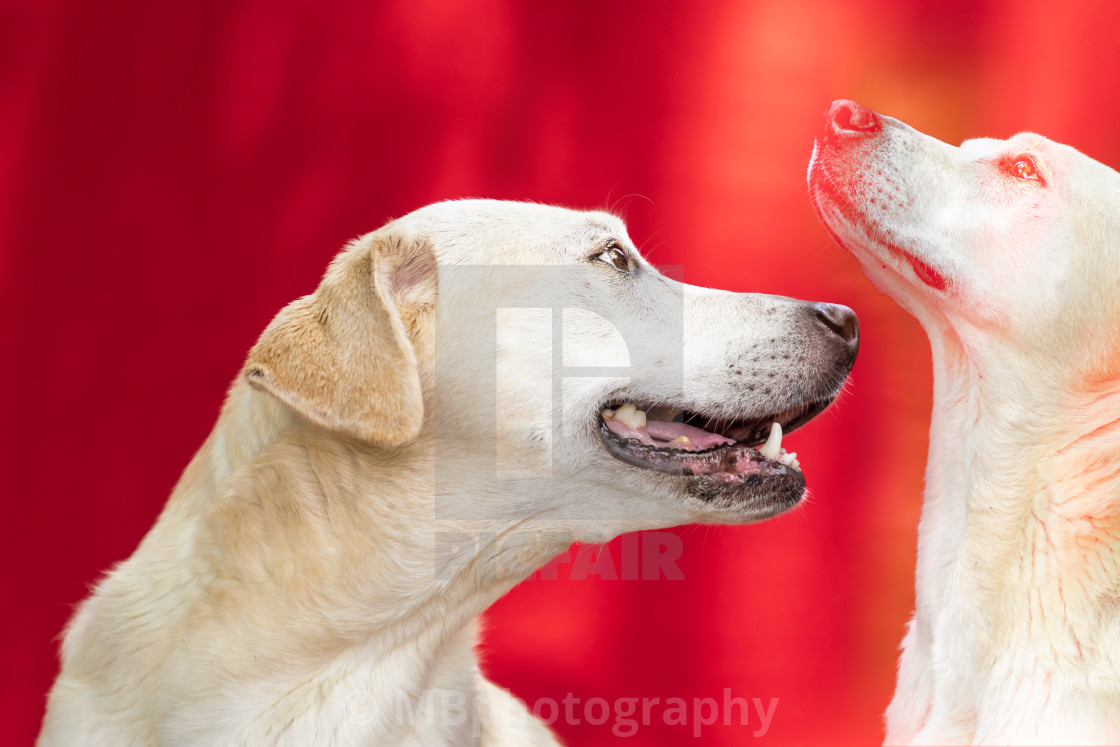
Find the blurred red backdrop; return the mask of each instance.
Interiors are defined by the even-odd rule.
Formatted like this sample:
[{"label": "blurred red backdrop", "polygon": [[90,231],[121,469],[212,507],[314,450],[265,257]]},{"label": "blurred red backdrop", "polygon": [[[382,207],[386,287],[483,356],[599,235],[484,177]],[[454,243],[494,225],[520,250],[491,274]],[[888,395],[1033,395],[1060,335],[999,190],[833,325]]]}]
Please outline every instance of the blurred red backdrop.
[{"label": "blurred red backdrop", "polygon": [[[823,112],[833,98],[852,98],[948,141],[1034,129],[1120,166],[1117,23],[1120,15],[1110,0],[1057,4],[1044,0],[920,3],[811,1],[678,3],[465,1],[176,3],[10,0],[0,6],[0,312],[3,502],[0,728],[10,744],[30,743],[56,666],[55,638],[91,580],[132,551],[213,423],[227,386],[259,331],[284,303],[311,290],[342,242],[426,202],[477,195],[614,209],[628,219],[633,237],[655,262],[684,266],[686,282],[846,303],[860,313],[865,341],[848,397],[790,442],[801,455],[814,496],[803,508],[770,523],[736,528],[683,528],[682,581],[529,581],[490,611],[483,644],[486,671],[522,698],[722,697],[780,698],[764,743],[868,745],[881,740],[880,717],[892,690],[896,649],[912,604],[912,568],[930,402],[929,350],[919,326],[866,283],[854,260],[832,245],[807,200],[804,173]],[[674,745],[692,739],[693,727],[655,722],[628,739],[636,745]],[[582,723],[556,725],[573,746],[614,744],[613,726]],[[713,745],[750,743],[752,730],[710,725],[698,742]]]}]

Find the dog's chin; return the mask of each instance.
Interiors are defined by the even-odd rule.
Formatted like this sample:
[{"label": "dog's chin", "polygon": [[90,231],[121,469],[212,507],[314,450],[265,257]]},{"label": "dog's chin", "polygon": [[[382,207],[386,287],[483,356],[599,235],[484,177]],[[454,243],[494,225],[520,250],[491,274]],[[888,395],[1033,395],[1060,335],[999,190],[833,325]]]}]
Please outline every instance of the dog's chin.
[{"label": "dog's chin", "polygon": [[[676,412],[672,420],[650,420],[641,427],[619,426],[615,408],[605,408],[599,416],[599,439],[613,457],[631,467],[652,473],[650,477],[680,494],[696,521],[725,523],[757,521],[777,515],[796,505],[806,494],[806,482],[795,454],[789,454],[780,447],[780,435],[794,431],[824,410],[833,400],[834,396],[808,401],[765,416],[736,419],[718,419],[687,411]],[[666,408],[655,406],[648,411],[665,413]],[[780,427],[780,434],[774,435],[774,423]]]},{"label": "dog's chin", "polygon": [[817,147],[809,173],[810,198],[826,229],[838,245],[858,258],[864,265],[869,276],[873,278],[885,269],[912,284],[926,286],[936,292],[945,292],[953,283],[949,272],[915,249],[903,246],[891,239],[890,232],[882,227],[877,219],[868,213],[868,206],[875,203],[874,196],[869,194],[850,194],[849,189],[841,188],[852,180],[844,173],[858,167],[842,164],[834,164],[828,159],[829,153]]},{"label": "dog's chin", "polygon": [[739,482],[704,476],[686,478],[685,485],[687,509],[696,523],[747,523],[767,519],[778,515],[797,505],[806,496],[806,484],[804,476],[799,470],[783,468],[768,474],[757,474]]}]

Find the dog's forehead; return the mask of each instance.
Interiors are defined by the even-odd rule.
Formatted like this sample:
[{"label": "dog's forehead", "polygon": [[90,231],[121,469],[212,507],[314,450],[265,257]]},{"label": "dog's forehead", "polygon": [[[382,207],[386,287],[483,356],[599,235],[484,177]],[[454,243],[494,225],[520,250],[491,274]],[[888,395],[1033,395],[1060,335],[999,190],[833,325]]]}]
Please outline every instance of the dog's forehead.
[{"label": "dog's forehead", "polygon": [[430,205],[402,218],[412,234],[430,241],[443,262],[488,264],[495,262],[531,263],[574,262],[585,258],[589,251],[612,240],[629,243],[625,227],[620,219],[608,213],[595,211],[580,211],[542,204],[488,200],[460,200]]},{"label": "dog's forehead", "polygon": [[1029,154],[1039,159],[1052,181],[1059,171],[1063,181],[1074,193],[1087,192],[1090,196],[1105,190],[1110,205],[1120,202],[1120,173],[1069,145],[1055,141],[1035,132],[1020,132],[1004,140],[989,138],[975,138],[963,142],[959,148],[965,158],[975,161],[987,161],[993,158]]},{"label": "dog's forehead", "polygon": [[1081,161],[1089,162],[1093,160],[1070,146],[1053,140],[1034,132],[1020,132],[1004,140],[989,138],[977,138],[964,141],[959,148],[968,157],[979,159],[1028,153],[1046,158],[1048,163],[1066,165]]},{"label": "dog's forehead", "polygon": [[974,138],[963,141],[960,146],[960,149],[964,154],[975,157],[992,154],[998,151],[1004,145],[1004,141],[993,138]]},{"label": "dog's forehead", "polygon": [[1046,151],[1057,144],[1043,136],[1030,132],[1020,132],[1007,139],[1001,139],[982,137],[965,140],[960,146],[960,150],[966,155],[975,158],[983,158],[1006,154],[1010,151],[1018,150],[1027,151]]}]

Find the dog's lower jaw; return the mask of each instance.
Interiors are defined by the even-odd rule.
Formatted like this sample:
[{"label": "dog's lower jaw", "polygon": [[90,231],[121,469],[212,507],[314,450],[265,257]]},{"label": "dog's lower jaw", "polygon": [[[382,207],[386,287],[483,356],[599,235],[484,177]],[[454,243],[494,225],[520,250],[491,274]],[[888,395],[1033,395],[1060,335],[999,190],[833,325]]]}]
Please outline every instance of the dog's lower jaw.
[{"label": "dog's lower jaw", "polygon": [[[1083,408],[1052,407],[1060,393],[1019,392],[1018,403],[977,395],[970,379],[977,373],[957,339],[931,333],[935,371],[934,402],[926,490],[919,533],[916,610],[904,641],[897,688],[887,714],[886,744],[1095,744],[1120,742],[1120,712],[1104,693],[1120,691],[1120,620],[1114,608],[1120,588],[1120,495],[1120,385]],[[1026,406],[1040,425],[1065,423],[1066,432],[1039,440],[1014,409]],[[992,371],[983,372],[988,389],[1000,391]],[[976,708],[978,690],[991,694]],[[1030,643],[1011,648],[1010,640]]]}]

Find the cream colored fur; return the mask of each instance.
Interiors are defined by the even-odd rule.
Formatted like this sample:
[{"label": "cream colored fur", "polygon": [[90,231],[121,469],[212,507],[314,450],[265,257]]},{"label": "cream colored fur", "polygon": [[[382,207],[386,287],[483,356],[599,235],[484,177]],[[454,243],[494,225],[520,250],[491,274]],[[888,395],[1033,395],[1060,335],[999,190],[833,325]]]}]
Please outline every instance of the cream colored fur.
[{"label": "cream colored fur", "polygon": [[[528,204],[464,200],[429,206],[356,241],[334,260],[316,292],[285,307],[264,332],[233,384],[214,430],[190,463],[157,522],[132,556],[106,576],[74,615],[62,647],[62,670],[51,692],[39,745],[296,745],[546,745],[555,739],[516,699],[481,677],[473,652],[475,619],[487,606],[576,539],[605,540],[621,532],[687,523],[751,521],[781,511],[745,493],[742,500],[708,502],[688,490],[694,480],[630,467],[610,456],[598,438],[597,416],[605,401],[639,394],[678,399],[722,413],[782,409],[804,396],[833,396],[847,373],[812,357],[826,347],[828,334],[804,323],[804,304],[780,298],[699,289],[670,281],[637,255],[617,217]],[[633,358],[649,347],[651,365],[628,376],[566,378],[559,434],[552,440],[535,419],[520,417],[540,403],[529,368],[553,338],[516,314],[491,337],[498,366],[517,373],[499,395],[489,391],[495,365],[471,343],[474,327],[494,317],[493,293],[510,307],[550,306],[551,293],[579,299],[587,314],[572,314],[563,342],[593,361],[617,360],[618,342],[607,315],[646,331],[625,341]],[[515,457],[530,460],[551,444],[545,475],[522,492],[503,492],[494,477],[495,420],[506,427],[500,440]],[[747,390],[735,371],[758,346],[803,350],[806,361],[755,361],[752,371],[772,382],[767,394]],[[438,549],[444,532],[473,533],[487,539],[450,559]],[[636,270],[624,274],[596,257],[612,239],[627,249]],[[493,288],[455,288],[455,271],[488,266]],[[675,382],[670,364],[673,339],[684,339],[683,364]]]},{"label": "cream colored fur", "polygon": [[919,529],[915,611],[903,644],[897,690],[887,713],[887,744],[1120,744],[1120,175],[1069,147],[1026,132],[1005,140],[969,140],[956,149],[883,116],[877,129],[861,108],[836,102],[810,169],[810,185],[818,211],[837,239],[859,259],[872,281],[919,319],[932,341],[935,390],[925,497]]}]

